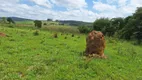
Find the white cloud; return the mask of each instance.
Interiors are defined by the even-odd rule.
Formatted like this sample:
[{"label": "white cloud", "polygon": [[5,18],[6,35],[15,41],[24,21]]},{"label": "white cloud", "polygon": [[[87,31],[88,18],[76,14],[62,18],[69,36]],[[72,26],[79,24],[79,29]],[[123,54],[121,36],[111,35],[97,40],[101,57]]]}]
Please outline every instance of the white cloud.
[{"label": "white cloud", "polygon": [[1,5],[2,4],[11,3],[16,3],[20,1],[18,0],[0,0]]},{"label": "white cloud", "polygon": [[134,7],[138,7],[142,6],[142,0],[132,0],[130,1],[132,6]]},{"label": "white cloud", "polygon": [[74,20],[87,21],[93,21],[97,18],[100,17],[98,14],[88,10],[84,9],[79,9],[81,10],[72,10],[61,12],[59,13],[62,15],[66,15],[61,17],[59,18],[61,19],[70,20]]},{"label": "white cloud", "polygon": [[108,4],[112,4],[116,2],[117,1],[119,0],[106,0],[106,1]]},{"label": "white cloud", "polygon": [[58,6],[67,7],[65,8],[72,9],[77,9],[75,8],[79,9],[77,8],[83,8],[87,6],[87,2],[86,4],[85,0],[51,0],[52,3],[57,5]]},{"label": "white cloud", "polygon": [[48,7],[46,8],[51,8],[52,6],[52,5],[49,0],[29,0],[31,1],[38,5]]},{"label": "white cloud", "polygon": [[103,3],[99,1],[93,1],[94,5],[93,8],[98,11],[100,11],[99,15],[101,15],[103,17],[113,18],[114,17],[125,17],[131,15],[133,14],[131,13],[134,13],[136,9],[136,7],[138,7],[142,6],[142,0],[106,0],[107,2],[108,3]]},{"label": "white cloud", "polygon": [[131,1],[129,0],[107,0],[105,1],[109,4],[119,4],[117,5],[122,6],[126,5],[127,1]]},{"label": "white cloud", "polygon": [[38,5],[30,6],[26,4],[12,3],[8,3],[10,4],[0,5],[0,16],[13,16],[26,18],[37,19],[42,19],[46,20],[47,18],[66,20],[73,20],[88,21],[94,21],[95,19],[95,18],[99,15],[95,13],[86,9],[81,8],[79,9],[74,9],[63,11],[55,11],[51,9],[47,8],[41,7]]},{"label": "white cloud", "polygon": [[[70,0],[29,0],[35,3],[37,5],[32,5],[19,3],[20,0],[0,0],[1,5],[0,6],[0,17],[5,16],[13,16],[26,18],[35,19],[42,19],[46,20],[48,18],[56,19],[67,20],[72,20],[89,21],[91,22],[98,18],[103,17],[113,18],[114,17],[125,17],[132,14],[136,9],[136,7],[138,7],[142,6],[142,0],[105,0],[108,2],[104,3],[103,4],[102,0],[97,1],[93,1],[93,8],[94,10],[89,9],[88,11],[87,6],[87,2],[86,4],[85,0],[78,0],[74,1]],[[56,9],[56,6],[61,7],[61,6],[68,9],[63,11],[61,11],[52,9],[55,7]],[[113,2],[110,2],[111,1]],[[118,5],[115,5],[116,4]]]},{"label": "white cloud", "polygon": [[118,0],[119,7],[120,6],[125,6],[127,1],[129,0]]},{"label": "white cloud", "polygon": [[116,10],[116,6],[107,4],[105,4],[101,2],[97,2],[93,1],[94,5],[93,8],[99,11],[112,11]]}]

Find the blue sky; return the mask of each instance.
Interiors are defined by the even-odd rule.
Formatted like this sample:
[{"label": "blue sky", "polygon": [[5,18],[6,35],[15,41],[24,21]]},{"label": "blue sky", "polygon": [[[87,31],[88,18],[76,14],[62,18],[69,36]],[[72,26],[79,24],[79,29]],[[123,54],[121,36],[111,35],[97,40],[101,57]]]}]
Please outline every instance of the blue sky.
[{"label": "blue sky", "polygon": [[0,6],[0,17],[4,17],[3,16],[7,17],[12,16],[26,18],[33,19],[46,20],[47,18],[51,18],[55,20],[57,19],[64,20],[76,20],[83,21],[92,22],[97,19],[103,17],[113,18],[116,17],[125,17],[131,15],[134,13],[137,7],[141,7],[142,5],[142,0],[0,0],[1,5]]}]

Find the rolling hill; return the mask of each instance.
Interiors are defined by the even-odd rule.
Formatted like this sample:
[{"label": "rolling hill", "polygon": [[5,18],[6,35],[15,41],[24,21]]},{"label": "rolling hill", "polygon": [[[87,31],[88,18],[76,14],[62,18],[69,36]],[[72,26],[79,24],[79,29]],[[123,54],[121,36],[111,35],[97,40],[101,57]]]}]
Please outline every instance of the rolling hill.
[{"label": "rolling hill", "polygon": [[[10,17],[15,21],[27,21],[27,20],[31,21],[33,19],[29,19],[17,17]],[[0,17],[1,20],[3,18],[1,17]]]}]

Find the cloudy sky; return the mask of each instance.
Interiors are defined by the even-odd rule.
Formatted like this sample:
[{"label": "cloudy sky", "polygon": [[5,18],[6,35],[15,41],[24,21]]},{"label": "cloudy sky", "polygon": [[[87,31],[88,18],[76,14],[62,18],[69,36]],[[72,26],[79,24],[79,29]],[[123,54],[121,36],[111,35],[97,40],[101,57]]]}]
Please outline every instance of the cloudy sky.
[{"label": "cloudy sky", "polygon": [[102,17],[106,17],[110,18],[117,17],[125,17],[135,12],[136,8],[142,6],[142,0],[0,0],[0,17],[4,17],[2,16],[8,17],[10,16],[19,17],[33,19],[42,19],[46,20],[48,18],[64,20],[76,20],[83,21],[92,22],[96,19]]}]

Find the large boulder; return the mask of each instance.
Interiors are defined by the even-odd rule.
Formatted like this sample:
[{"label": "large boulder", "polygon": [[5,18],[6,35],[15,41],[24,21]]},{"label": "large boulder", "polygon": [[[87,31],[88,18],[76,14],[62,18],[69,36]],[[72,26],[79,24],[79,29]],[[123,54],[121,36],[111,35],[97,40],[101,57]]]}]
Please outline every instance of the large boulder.
[{"label": "large boulder", "polygon": [[106,56],[104,54],[105,44],[105,40],[104,36],[102,32],[93,30],[93,31],[89,33],[86,39],[86,51],[85,51],[87,56],[90,56],[102,58],[106,58]]}]

